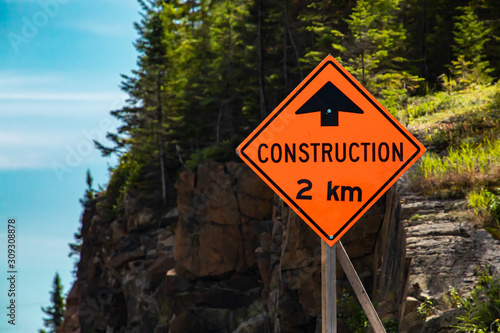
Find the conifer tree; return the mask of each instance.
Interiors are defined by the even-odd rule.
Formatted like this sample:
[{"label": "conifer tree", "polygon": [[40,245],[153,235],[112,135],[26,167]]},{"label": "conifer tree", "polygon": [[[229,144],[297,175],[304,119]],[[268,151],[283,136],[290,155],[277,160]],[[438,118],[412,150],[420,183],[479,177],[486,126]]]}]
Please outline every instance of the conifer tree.
[{"label": "conifer tree", "polygon": [[114,143],[115,147],[108,147],[96,142],[97,147],[104,156],[113,153],[122,153],[130,151],[129,157],[140,164],[146,164],[157,165],[160,182],[162,204],[166,206],[167,202],[169,184],[167,178],[168,172],[167,168],[166,135],[165,123],[167,111],[165,105],[165,85],[168,69],[167,44],[165,38],[165,30],[163,24],[163,0],[139,0],[143,12],[141,22],[134,25],[140,36],[134,45],[139,53],[137,70],[133,70],[131,76],[122,75],[123,80],[121,88],[129,95],[126,106],[118,110],[112,111],[112,115],[124,122],[118,129],[118,133],[108,133],[107,138]]},{"label": "conifer tree", "polygon": [[80,199],[79,200],[82,205],[82,206],[86,207],[94,197],[95,192],[92,188],[93,184],[93,179],[90,170],[88,169],[86,173],[86,180],[87,188],[85,191],[84,197]]},{"label": "conifer tree", "polygon": [[337,37],[337,42],[331,45],[341,54],[340,58],[347,70],[361,82],[371,93],[384,100],[383,104],[394,114],[405,108],[405,104],[409,94],[415,92],[421,79],[414,75],[415,71],[409,64],[406,54],[406,48],[407,32],[400,19],[400,0],[358,0],[347,20],[346,18],[347,28],[343,31],[333,30],[331,34]]},{"label": "conifer tree", "polygon": [[346,1],[336,1],[320,0],[309,3],[299,16],[300,20],[303,24],[301,30],[303,34],[302,39],[308,35],[313,37],[313,42],[307,48],[301,62],[305,66],[303,71],[310,71],[312,67],[316,66],[326,55],[330,53],[339,60],[341,55],[344,55],[346,51],[346,46],[343,42],[346,36],[345,31],[347,26],[344,19],[349,15],[351,9]]},{"label": "conifer tree", "polygon": [[209,80],[206,80],[204,87],[204,93],[205,97],[203,103],[204,107],[213,111],[213,120],[216,120],[215,125],[215,142],[219,143],[230,136],[234,135],[234,128],[232,118],[235,116],[234,111],[231,107],[237,97],[236,89],[235,74],[236,70],[239,65],[239,61],[236,57],[238,51],[237,44],[240,37],[236,26],[237,22],[240,18],[241,12],[239,6],[233,1],[223,0],[225,1],[214,2],[211,9],[211,17],[208,35],[210,62],[208,66],[208,76]]},{"label": "conifer tree", "polygon": [[457,7],[463,13],[456,18],[454,26],[454,44],[452,47],[456,58],[452,63],[451,71],[461,89],[472,83],[476,83],[483,84],[490,83],[492,79],[489,75],[493,70],[489,67],[489,63],[485,58],[485,44],[490,40],[491,28],[486,26],[484,22],[480,21],[475,13],[473,6],[469,5],[464,7]]},{"label": "conifer tree", "polygon": [[44,319],[44,326],[48,329],[47,333],[54,333],[58,330],[56,329],[61,326],[63,322],[64,311],[65,305],[64,299],[62,296],[62,287],[60,278],[58,273],[56,272],[53,283],[53,288],[51,292],[51,305],[46,307],[41,308],[44,313],[49,317]]},{"label": "conifer tree", "polygon": [[373,93],[380,93],[382,89],[406,88],[409,76],[404,70],[406,60],[403,56],[405,51],[406,31],[397,16],[400,0],[359,0],[353,9],[352,13],[347,21],[350,34],[350,42],[345,54],[348,60],[346,64],[351,73],[360,79],[361,83],[371,89]]}]

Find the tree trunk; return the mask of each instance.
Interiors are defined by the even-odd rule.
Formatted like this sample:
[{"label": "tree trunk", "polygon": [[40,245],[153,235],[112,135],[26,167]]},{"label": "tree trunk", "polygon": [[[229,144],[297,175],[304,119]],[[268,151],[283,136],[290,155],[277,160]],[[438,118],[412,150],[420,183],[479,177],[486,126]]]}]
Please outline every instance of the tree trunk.
[{"label": "tree trunk", "polygon": [[264,119],[267,114],[266,105],[265,93],[264,86],[264,78],[263,57],[262,34],[262,0],[257,0],[257,31],[258,53],[258,72],[259,80],[260,102],[260,107],[261,119]]},{"label": "tree trunk", "polygon": [[222,118],[224,110],[225,102],[226,97],[227,97],[230,84],[231,71],[232,63],[232,36],[231,15],[230,11],[227,15],[228,19],[229,41],[228,51],[226,57],[228,65],[227,65],[225,85],[224,92],[221,101],[217,120],[216,131],[216,143],[220,143],[221,139],[221,135],[220,131],[222,124]]},{"label": "tree trunk", "polygon": [[163,147],[162,124],[162,114],[161,91],[161,82],[162,74],[161,70],[158,71],[157,86],[157,98],[158,100],[157,111],[158,129],[157,127],[158,135],[158,141],[160,156],[160,166],[162,189],[162,202],[164,206],[167,204],[167,189],[164,160],[165,158],[165,153]]},{"label": "tree trunk", "polygon": [[302,81],[303,79],[303,73],[301,69],[300,68],[300,58],[298,50],[293,37],[292,32],[290,28],[290,24],[288,14],[287,4],[287,0],[284,0],[284,11],[286,28],[285,29],[285,36],[287,32],[292,46],[293,47],[297,62],[297,67],[301,70],[299,70],[301,77]]},{"label": "tree trunk", "polygon": [[285,93],[288,92],[288,84],[287,65],[287,41],[286,43],[287,37],[287,25],[288,21],[287,14],[287,5],[286,0],[284,0],[284,9],[285,23],[285,27],[283,30],[283,71],[284,85],[284,89]]},{"label": "tree trunk", "polygon": [[361,58],[362,63],[361,68],[362,66],[362,84],[364,85],[366,84],[365,79],[365,68],[364,59],[365,51],[363,50],[361,55],[362,59]]}]

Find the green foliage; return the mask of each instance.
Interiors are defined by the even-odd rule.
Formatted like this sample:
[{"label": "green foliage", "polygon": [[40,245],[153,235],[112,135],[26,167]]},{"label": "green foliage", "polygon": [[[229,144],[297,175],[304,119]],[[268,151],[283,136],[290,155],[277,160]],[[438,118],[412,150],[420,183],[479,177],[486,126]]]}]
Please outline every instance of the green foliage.
[{"label": "green foliage", "polygon": [[499,84],[491,86],[479,86],[460,92],[440,92],[431,96],[417,97],[410,100],[407,113],[409,122],[417,127],[422,140],[429,150],[422,158],[416,168],[410,173],[414,190],[443,198],[467,198],[476,215],[470,217],[496,238],[500,240],[500,229],[497,189],[500,185],[500,131]]},{"label": "green foliage", "polygon": [[439,181],[442,180],[451,173],[458,174],[468,174],[472,175],[478,173],[484,174],[488,171],[500,167],[500,139],[493,142],[487,140],[479,145],[466,142],[462,143],[458,148],[449,148],[447,156],[443,157],[433,153],[429,153],[422,157],[418,172],[423,174],[425,178],[432,178]]},{"label": "green foliage", "polygon": [[496,196],[483,187],[481,190],[468,193],[467,198],[469,202],[469,206],[474,209],[476,215],[484,214],[485,211],[490,209]]},{"label": "green foliage", "polygon": [[[469,206],[473,209],[476,215],[482,219],[486,230],[495,238],[500,240],[500,195],[491,192],[484,188],[479,191],[474,191],[468,194],[467,198],[469,202]],[[498,188],[496,192],[500,192]]]},{"label": "green foliage", "polygon": [[431,299],[430,298],[426,298],[424,302],[423,301],[417,309],[417,312],[420,317],[425,320],[428,317],[434,313],[434,305]]},{"label": "green foliage", "polygon": [[[70,250],[67,256],[71,258],[76,255],[76,260],[74,263],[74,267],[73,274],[76,276],[77,266],[79,259],[81,249],[82,241],[83,243],[81,232],[81,225],[77,231],[73,234],[74,242],[68,244]],[[86,182],[87,188],[83,198],[79,200],[82,205],[84,209],[90,206],[91,201],[94,199],[96,192],[93,188],[93,179],[89,169],[87,170],[86,177]]]},{"label": "green foliage", "polygon": [[499,223],[500,223],[500,195],[495,195],[490,202],[488,207],[493,218]]},{"label": "green foliage", "polygon": [[[348,291],[344,289],[340,299],[337,300],[337,315],[340,326],[345,328],[347,332],[358,333],[364,333],[370,325],[367,317],[364,311],[358,301],[357,298]],[[395,333],[399,332],[397,322],[393,320],[384,320],[382,323],[385,328],[387,333]]]},{"label": "green foliage", "polygon": [[321,0],[308,2],[305,10],[301,11],[298,17],[301,24],[298,37],[307,36],[313,36],[314,40],[312,44],[307,46],[299,60],[300,69],[306,72],[309,71],[321,61],[323,60],[326,55],[330,53],[335,56],[338,60],[343,61],[338,57],[347,51],[346,46],[347,36],[346,23],[342,18],[348,17],[350,10],[347,1],[334,1]]},{"label": "green foliage", "polygon": [[114,168],[110,168],[111,176],[106,191],[99,196],[103,198],[97,204],[101,209],[104,214],[103,218],[106,222],[110,222],[117,217],[118,208],[122,202],[124,197],[127,192],[138,189],[143,182],[144,176],[144,165],[139,163],[133,156],[130,151],[122,156],[121,155],[118,166]]},{"label": "green foliage", "polygon": [[65,306],[65,302],[62,296],[62,287],[60,278],[58,273],[56,273],[54,278],[52,291],[50,292],[51,296],[51,305],[46,307],[41,308],[44,313],[49,317],[44,319],[44,326],[48,329],[47,333],[57,333],[57,328],[61,326],[63,322],[63,318]]},{"label": "green foliage", "polygon": [[83,198],[79,200],[83,207],[87,207],[92,199],[94,198],[95,194],[95,190],[92,189],[92,187],[93,179],[91,175],[90,170],[87,170],[86,176],[86,180],[87,188],[85,191],[84,197]]},{"label": "green foliage", "polygon": [[[453,128],[431,129],[425,135],[426,144],[443,150],[451,146],[460,147],[455,137],[460,137],[468,124],[475,128],[483,125],[491,129],[498,127],[500,118],[486,117],[484,121],[478,117],[470,121],[457,117],[472,108],[486,108],[463,101],[462,95],[453,93],[458,81],[468,85],[475,72],[468,68],[482,69],[489,61],[500,62],[488,41],[499,31],[494,22],[496,6],[493,0],[478,1],[474,9],[463,0],[456,2],[441,0],[422,3],[417,0],[301,1],[246,1],[212,0],[183,1],[139,0],[142,10],[141,20],[134,25],[139,35],[135,45],[138,53],[137,68],[123,78],[121,88],[129,97],[125,106],[110,113],[122,122],[115,132],[107,135],[112,145],[96,144],[104,155],[115,154],[134,159],[135,167],[122,161],[115,171],[105,195],[107,199],[98,203],[113,217],[120,197],[137,183],[143,183],[139,188],[152,196],[161,192],[163,206],[175,203],[174,182],[180,170],[208,158],[227,160],[234,158],[231,145],[226,142],[237,136],[244,137],[286,96],[325,55],[331,53],[387,107],[392,114],[411,123],[428,120],[445,109],[454,113]],[[463,59],[469,82],[462,81],[457,77],[443,76],[449,91],[428,96],[412,97],[441,87],[434,85],[437,78],[452,61],[451,43],[455,35],[453,60]],[[475,83],[467,90],[479,99],[486,90]],[[141,181],[133,178],[140,173]],[[493,74],[487,68],[482,73]]]},{"label": "green foliage", "polygon": [[498,120],[500,115],[500,111],[497,104],[498,94],[498,85],[460,93],[455,92],[450,95],[442,92],[432,96],[416,98],[410,102],[411,107],[408,111],[411,123],[419,127],[423,140],[430,151],[422,159],[413,174],[415,187],[429,194],[441,191],[447,191],[446,197],[464,197],[468,192],[497,184],[498,180],[497,174],[500,167],[499,153],[500,149]]},{"label": "green foliage", "polygon": [[436,94],[424,96],[425,97],[416,97],[409,100],[406,112],[409,122],[413,122],[412,121],[423,116],[428,116],[440,111],[442,111],[450,107],[453,100],[453,97],[448,94],[444,92],[437,92]]},{"label": "green foliage", "polygon": [[400,0],[378,0],[374,1],[360,0],[353,9],[352,13],[347,21],[350,34],[350,42],[343,57],[347,69],[356,77],[373,93],[384,98],[391,112],[395,114],[400,106],[405,104],[407,93],[415,90],[420,80],[416,75],[412,74],[404,54],[406,46],[407,32],[401,21],[397,19],[400,11]]},{"label": "green foliage", "polygon": [[457,87],[462,89],[472,84],[485,84],[490,83],[493,79],[488,75],[494,70],[489,67],[489,63],[485,58],[485,45],[490,39],[492,29],[487,27],[485,23],[479,20],[472,6],[457,7],[463,13],[455,19],[453,35],[455,43],[452,47],[457,58],[452,61],[451,72],[457,81]]},{"label": "green foliage", "polygon": [[197,166],[205,160],[214,160],[220,162],[225,162],[229,161],[236,160],[237,157],[235,153],[236,149],[243,139],[239,136],[236,136],[230,140],[226,140],[216,145],[202,149],[194,153],[190,157],[186,162],[188,168],[193,171],[197,168]]},{"label": "green foliage", "polygon": [[441,93],[436,105],[433,111],[426,115],[412,119],[412,123],[422,128],[421,134],[425,135],[423,139],[426,146],[435,151],[439,152],[446,149],[451,146],[458,146],[464,142],[474,142],[478,143],[484,141],[485,139],[494,140],[500,136],[500,109],[497,100],[499,96],[499,84],[489,87],[483,87],[461,93],[454,92],[447,99],[445,93]]},{"label": "green foliage", "polygon": [[386,333],[398,333],[399,331],[399,326],[397,321],[395,320],[383,320],[382,322],[384,327],[386,331]]},{"label": "green foliage", "polygon": [[142,165],[136,160],[132,157],[130,153],[125,153],[120,159],[120,163],[117,168],[113,170],[113,174],[110,181],[110,186],[113,188],[118,187],[118,191],[119,195],[116,199],[117,204],[121,203],[126,193],[136,188],[140,179],[141,179]]},{"label": "green foliage", "polygon": [[364,333],[368,325],[368,321],[366,315],[363,310],[356,298],[356,297],[352,295],[344,290],[343,294],[337,302],[337,309],[338,313],[337,316],[339,320],[340,324],[346,327],[348,332],[359,333]]},{"label": "green foliage", "polygon": [[461,296],[455,289],[451,289],[450,293],[456,306],[464,309],[464,314],[458,317],[459,323],[455,327],[460,332],[477,332],[481,333],[494,332],[500,332],[500,279],[496,280],[488,273],[487,269],[479,269],[479,283],[469,296]]},{"label": "green foliage", "polygon": [[409,220],[412,221],[420,219],[422,216],[419,214],[413,214],[415,215],[411,216]]}]

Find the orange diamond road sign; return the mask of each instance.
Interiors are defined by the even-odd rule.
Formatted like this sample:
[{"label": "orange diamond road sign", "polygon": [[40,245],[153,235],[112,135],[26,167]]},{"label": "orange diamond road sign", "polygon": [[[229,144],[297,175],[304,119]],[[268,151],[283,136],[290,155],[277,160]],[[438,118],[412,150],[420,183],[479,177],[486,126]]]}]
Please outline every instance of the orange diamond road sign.
[{"label": "orange diamond road sign", "polygon": [[425,148],[358,82],[329,54],[303,81],[238,147],[239,156],[330,246],[336,243],[354,224],[396,181],[425,152]]}]

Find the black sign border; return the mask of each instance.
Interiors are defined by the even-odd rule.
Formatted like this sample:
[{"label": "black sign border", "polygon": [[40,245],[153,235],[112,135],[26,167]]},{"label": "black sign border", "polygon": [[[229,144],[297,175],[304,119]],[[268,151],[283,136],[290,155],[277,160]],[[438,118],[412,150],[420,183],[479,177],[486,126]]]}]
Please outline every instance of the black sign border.
[{"label": "black sign border", "polygon": [[[378,106],[373,97],[368,95],[360,88],[360,84],[352,79],[332,61],[328,60],[308,81],[304,83],[300,89],[265,123],[242,148],[240,151],[243,156],[285,197],[288,201],[292,203],[294,207],[304,215],[311,224],[315,226],[318,231],[331,241],[337,238],[340,233],[351,224],[366,207],[371,207],[373,199],[378,196],[380,192],[385,192],[389,183],[401,173],[404,168],[420,153],[421,149],[419,145],[390,117]],[[409,142],[413,144],[417,150],[380,188],[373,196],[369,198],[354,215],[335,233],[332,239],[321,227],[291,198],[253,161],[245,154],[245,150],[266,127],[270,125],[279,114],[314,80],[316,76],[320,74],[328,65],[331,65],[351,83],[377,110],[402,134],[407,138]]]}]

